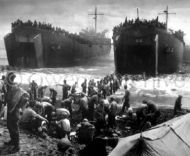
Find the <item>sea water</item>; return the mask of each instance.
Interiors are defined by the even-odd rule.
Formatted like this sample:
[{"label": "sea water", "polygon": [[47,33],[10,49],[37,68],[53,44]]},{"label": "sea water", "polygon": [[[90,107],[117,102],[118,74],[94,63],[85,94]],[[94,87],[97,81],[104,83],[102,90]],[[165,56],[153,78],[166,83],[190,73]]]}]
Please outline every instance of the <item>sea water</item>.
[{"label": "sea water", "polygon": [[[45,85],[49,87],[51,87],[57,90],[58,90],[58,93],[61,97],[61,86],[58,84],[63,84],[63,80],[67,80],[68,85],[73,85],[76,81],[78,86],[79,87],[77,87],[80,92],[81,87],[80,87],[82,82],[86,79],[88,80],[93,79],[96,81],[100,80],[100,79],[109,74],[111,74],[115,71],[114,62],[113,51],[111,51],[109,55],[106,55],[101,57],[88,60],[86,60],[85,65],[68,67],[60,68],[48,68],[28,69],[24,69],[14,70],[14,71],[16,75],[15,82],[19,84],[19,85],[23,85],[25,86],[29,84],[34,80],[39,86],[43,86]],[[0,61],[0,66],[9,64],[8,63],[6,58],[1,58]],[[0,72],[0,77],[8,72],[5,70]]]},{"label": "sea water", "polygon": [[8,62],[6,57],[2,56],[0,56],[0,66],[4,66],[8,65]]},{"label": "sea water", "polygon": [[[50,68],[28,69],[22,69],[15,71],[16,75],[15,81],[20,85],[27,85],[33,81],[36,81],[39,86],[43,86],[46,85],[55,89],[58,91],[58,96],[61,97],[62,91],[62,87],[58,84],[63,84],[63,80],[67,80],[68,85],[72,85],[77,81],[77,91],[81,92],[81,84],[86,78],[87,80],[94,79],[96,82],[105,76],[114,72],[115,70],[113,49],[110,54],[106,56],[99,58],[88,60],[86,60],[86,64],[81,66],[68,67],[62,68]],[[153,77],[146,80],[140,80],[136,81],[132,80],[125,81],[123,78],[121,89],[117,92],[118,96],[123,96],[124,92],[123,86],[127,83],[128,87],[132,94],[132,102],[134,103],[141,102],[142,99],[151,99],[161,104],[166,104],[173,105],[178,94],[183,95],[183,106],[190,107],[190,74],[181,75],[179,74],[171,74],[169,75],[164,75],[154,78]],[[0,65],[7,65],[8,63],[6,58],[0,58]],[[0,77],[8,72],[3,70],[0,74]]]}]

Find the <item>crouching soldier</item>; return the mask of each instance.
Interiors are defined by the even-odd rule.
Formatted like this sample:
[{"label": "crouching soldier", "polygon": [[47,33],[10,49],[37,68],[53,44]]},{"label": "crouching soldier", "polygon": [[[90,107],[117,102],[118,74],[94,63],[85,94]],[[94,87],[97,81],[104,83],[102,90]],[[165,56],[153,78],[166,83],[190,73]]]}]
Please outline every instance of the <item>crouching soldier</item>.
[{"label": "crouching soldier", "polygon": [[37,133],[41,135],[44,135],[47,130],[47,123],[48,123],[47,119],[46,119],[40,115],[38,114],[28,105],[24,111],[23,110],[23,114],[20,121],[20,124],[24,129],[31,130],[35,133]]},{"label": "crouching soldier", "polygon": [[182,102],[181,104],[182,99],[182,95],[179,95],[175,102],[174,109],[174,117],[177,116],[183,115],[187,113],[186,111],[182,110]]},{"label": "crouching soldier", "polygon": [[70,126],[70,122],[69,118],[70,114],[68,110],[63,108],[60,108],[56,110],[57,118],[56,124],[57,130],[57,134],[58,138],[64,138],[68,136],[70,132],[71,128]]},{"label": "crouching soldier", "polygon": [[61,102],[61,107],[64,108],[68,109],[70,113],[70,117],[72,118],[72,105],[74,101],[74,97],[73,96],[69,96],[69,97]]},{"label": "crouching soldier", "polygon": [[146,119],[151,122],[152,125],[155,125],[159,116],[160,116],[160,112],[158,108],[157,107],[157,106],[154,101],[148,100],[149,101],[145,100],[142,102],[147,105]]},{"label": "crouching soldier", "polygon": [[77,135],[79,143],[82,144],[88,145],[89,144],[93,141],[94,133],[95,133],[95,129],[94,125],[91,124],[88,120],[89,119],[83,119],[83,121],[79,124],[77,126]]},{"label": "crouching soldier", "polygon": [[143,103],[146,104],[145,107],[141,108],[142,109],[136,112],[137,114],[137,120],[139,123],[137,124],[139,124],[141,128],[145,129],[146,127],[148,128],[152,126],[156,125],[157,121],[158,117],[159,119],[160,113],[160,112],[158,108],[157,107],[157,106],[154,101],[148,100],[143,100]]},{"label": "crouching soldier", "polygon": [[53,132],[52,134],[53,136],[61,139],[62,138],[68,137],[69,134],[71,129],[70,124],[70,119],[69,121],[70,113],[67,109],[63,108],[57,108],[55,112],[56,117],[54,122],[50,125],[52,125],[51,129],[52,127]]},{"label": "crouching soldier", "polygon": [[70,120],[66,118],[64,118],[58,121],[57,122],[57,128],[58,138],[61,138],[59,139],[63,138],[68,137],[71,130],[70,124]]},{"label": "crouching soldier", "polygon": [[40,115],[47,119],[49,123],[51,122],[52,118],[52,113],[55,109],[55,108],[51,103],[47,102],[40,102],[36,101],[35,104],[35,109],[37,113],[38,111]]},{"label": "crouching soldier", "polygon": [[11,72],[6,75],[5,84],[6,82],[6,89],[7,91],[5,95],[5,99],[7,103],[7,127],[9,131],[11,140],[9,142],[5,142],[5,145],[9,145],[13,146],[11,150],[12,152],[16,152],[19,151],[20,148],[19,143],[19,129],[18,125],[19,117],[20,111],[19,113],[20,108],[24,106],[28,101],[29,97],[28,93],[26,92],[22,89],[16,84],[15,85],[14,80],[16,76],[13,72]]}]

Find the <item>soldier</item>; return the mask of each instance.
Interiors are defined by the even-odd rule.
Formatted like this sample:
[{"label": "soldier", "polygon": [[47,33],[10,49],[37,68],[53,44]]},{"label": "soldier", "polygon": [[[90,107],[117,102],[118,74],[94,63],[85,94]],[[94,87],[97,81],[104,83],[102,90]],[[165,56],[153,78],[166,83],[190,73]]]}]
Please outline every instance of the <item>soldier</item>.
[{"label": "soldier", "polygon": [[5,142],[5,145],[11,145],[13,146],[11,150],[12,152],[16,152],[19,151],[20,148],[19,143],[19,129],[18,125],[19,115],[19,109],[25,105],[28,101],[29,97],[28,93],[23,90],[17,86],[14,82],[14,80],[16,76],[13,72],[11,72],[7,74],[6,79],[6,86],[7,90],[5,98],[7,103],[7,127],[9,131],[11,140],[9,142]]},{"label": "soldier", "polygon": [[83,93],[82,92],[81,97],[79,101],[81,111],[82,115],[82,119],[89,117],[88,116],[88,97]]},{"label": "soldier", "polygon": [[174,109],[174,116],[177,116],[185,114],[186,112],[182,110],[181,105],[182,107],[181,99],[182,101],[182,97],[183,96],[179,95],[175,102]]},{"label": "soldier", "polygon": [[41,99],[44,97],[45,89],[46,91],[47,86],[42,86],[38,88],[38,98]]},{"label": "soldier", "polygon": [[57,91],[55,89],[51,88],[49,89],[50,91],[50,97],[52,101],[52,105],[54,105],[54,107],[56,103]]},{"label": "soldier", "polygon": [[1,111],[5,105],[5,92],[6,94],[5,82],[4,82],[5,80],[5,76],[3,75],[1,79],[0,80],[1,80],[0,83],[0,114],[1,112]]},{"label": "soldier", "polygon": [[124,86],[125,92],[125,94],[123,98],[123,104],[122,108],[121,113],[124,113],[125,107],[127,107],[127,110],[130,106],[129,101],[130,93],[127,89],[127,85]]},{"label": "soldier", "polygon": [[159,111],[155,102],[151,100],[143,100],[143,103],[147,105],[146,113],[145,116],[145,120],[150,122],[152,124],[150,125],[155,125],[159,116],[160,116],[160,111]]},{"label": "soldier", "polygon": [[35,103],[36,109],[37,110],[41,110],[41,114],[40,112],[39,114],[46,118],[50,123],[52,118],[52,113],[55,109],[55,108],[51,103],[44,101],[42,102],[37,102]]},{"label": "soldier", "polygon": [[82,84],[81,83],[82,91],[82,92],[86,94],[87,90],[86,92],[87,86],[87,80],[86,78]]},{"label": "soldier", "polygon": [[36,100],[37,96],[37,90],[38,86],[36,82],[33,80],[30,85],[31,90],[32,100]]},{"label": "soldier", "polygon": [[76,90],[77,82],[76,82],[72,85],[71,90],[71,94],[75,94],[76,92]]},{"label": "soldier", "polygon": [[113,92],[114,94],[117,90],[118,88],[119,90],[119,83],[117,78],[114,78],[113,83]]},{"label": "soldier", "polygon": [[35,112],[36,111],[32,109],[30,105],[28,105],[27,105],[25,110],[24,108],[23,114],[20,121],[20,126],[21,124],[22,128],[29,130],[31,130],[35,132],[37,132],[40,126],[42,129],[42,123],[44,120],[47,124],[48,122],[48,120]]},{"label": "soldier", "polygon": [[97,94],[94,94],[94,95],[90,97],[88,104],[88,117],[89,121],[94,121],[94,118],[95,108],[94,108],[96,104],[97,106],[99,99],[99,98]]},{"label": "soldier", "polygon": [[72,118],[72,104],[74,99],[71,95],[70,97],[62,101],[61,104],[62,108],[65,108],[69,110],[71,118]]},{"label": "soldier", "polygon": [[57,133],[59,139],[60,137],[60,139],[65,137],[69,135],[70,131],[71,131],[70,120],[66,118],[63,118],[58,121],[56,123]]},{"label": "soldier", "polygon": [[1,83],[2,87],[1,85],[2,88],[1,89],[4,94],[6,93],[5,80],[5,79],[6,78],[4,74],[1,79],[2,81],[2,85]]},{"label": "soldier", "polygon": [[111,128],[115,128],[116,126],[116,120],[115,119],[117,111],[117,103],[113,97],[111,97],[110,100],[109,110],[108,119],[108,123]]},{"label": "soldier", "polygon": [[71,87],[68,85],[66,80],[64,80],[64,84],[63,85],[59,84],[58,85],[62,86],[63,96],[62,95],[62,100],[64,100],[68,98],[68,91],[69,91]]}]

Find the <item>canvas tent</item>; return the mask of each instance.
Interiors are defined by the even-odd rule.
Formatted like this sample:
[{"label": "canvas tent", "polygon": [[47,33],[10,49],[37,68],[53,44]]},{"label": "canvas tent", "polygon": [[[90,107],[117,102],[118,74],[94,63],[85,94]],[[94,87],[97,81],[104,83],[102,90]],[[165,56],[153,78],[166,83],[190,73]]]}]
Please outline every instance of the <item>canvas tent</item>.
[{"label": "canvas tent", "polygon": [[138,134],[124,138],[120,139],[118,144],[109,155],[110,156],[190,156],[190,113],[173,119],[168,121],[140,134]]}]

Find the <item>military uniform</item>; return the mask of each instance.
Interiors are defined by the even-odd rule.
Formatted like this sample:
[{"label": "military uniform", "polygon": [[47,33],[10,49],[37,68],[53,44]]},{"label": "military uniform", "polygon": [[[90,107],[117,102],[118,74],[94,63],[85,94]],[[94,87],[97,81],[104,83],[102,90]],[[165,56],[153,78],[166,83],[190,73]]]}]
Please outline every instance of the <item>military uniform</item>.
[{"label": "military uniform", "polygon": [[126,88],[125,91],[124,100],[121,112],[123,113],[125,111],[125,107],[128,109],[130,106],[129,101],[130,93]]},{"label": "military uniform", "polygon": [[54,89],[50,88],[50,97],[52,101],[52,105],[55,105],[56,103],[57,91]]},{"label": "military uniform", "polygon": [[68,91],[70,90],[70,86],[69,85],[65,83],[62,87],[62,88],[63,93],[62,100],[64,100],[68,98]]},{"label": "military uniform", "polygon": [[92,96],[89,101],[88,106],[88,117],[89,121],[94,121],[94,119],[95,107],[94,109],[95,105],[99,104],[98,103],[98,94],[97,96],[96,94]]},{"label": "military uniform", "polygon": [[7,127],[9,131],[11,140],[6,144],[11,145],[13,145],[13,152],[14,150],[18,151],[19,149],[19,129],[18,125],[19,117],[19,111],[20,107],[21,107],[27,102],[29,95],[23,90],[16,85],[13,81],[16,76],[12,72],[7,74],[7,79],[6,83],[7,89],[6,95],[7,109]]}]

